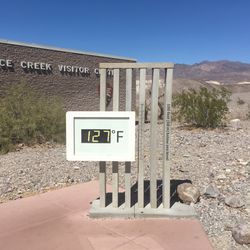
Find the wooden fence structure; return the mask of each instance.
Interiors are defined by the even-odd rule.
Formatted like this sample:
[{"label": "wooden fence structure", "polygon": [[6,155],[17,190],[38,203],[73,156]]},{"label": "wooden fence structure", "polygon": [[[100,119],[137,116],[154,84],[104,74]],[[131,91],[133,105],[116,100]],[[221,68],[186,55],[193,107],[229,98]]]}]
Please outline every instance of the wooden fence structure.
[{"label": "wooden fence structure", "polygon": [[[126,70],[126,94],[125,111],[131,111],[132,105],[132,83],[134,70],[139,71],[139,100],[137,100],[139,109],[138,116],[138,141],[136,142],[138,146],[138,159],[137,157],[138,174],[137,179],[138,183],[138,200],[136,207],[143,211],[144,207],[144,183],[145,161],[144,163],[145,131],[144,127],[145,125],[145,90],[147,71],[152,70],[151,106],[150,127],[150,167],[150,209],[157,209],[157,167],[162,167],[162,205],[164,209],[170,209],[170,146],[171,114],[172,84],[174,64],[170,63],[100,63],[100,111],[106,111],[106,80],[107,70],[113,69],[113,111],[119,111],[119,90],[120,70]],[[112,203],[111,207],[113,211],[118,210],[124,211],[127,209],[136,213],[135,210],[131,210],[131,162],[125,162],[125,201],[121,209],[118,202],[119,196],[119,162],[112,162]],[[158,166],[157,152],[158,114],[158,104],[160,77],[162,76],[161,72],[164,72],[164,103],[163,134],[162,153],[163,157],[162,166]],[[107,207],[106,176],[106,162],[99,162],[99,169],[100,197],[99,207],[104,214]]]}]

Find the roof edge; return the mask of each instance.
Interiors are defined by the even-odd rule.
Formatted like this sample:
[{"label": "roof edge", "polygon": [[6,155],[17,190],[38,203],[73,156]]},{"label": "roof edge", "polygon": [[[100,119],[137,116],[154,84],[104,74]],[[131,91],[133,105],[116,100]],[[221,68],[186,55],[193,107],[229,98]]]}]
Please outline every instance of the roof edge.
[{"label": "roof edge", "polygon": [[52,50],[61,52],[65,52],[79,54],[94,56],[100,57],[104,57],[116,59],[127,60],[134,61],[136,62],[137,60],[133,58],[123,57],[116,56],[107,54],[102,54],[91,52],[76,50],[61,48],[51,46],[47,46],[38,44],[32,43],[16,42],[16,41],[1,39],[0,37],[0,43],[8,44],[13,45],[24,46],[28,47],[44,49],[48,50]]}]

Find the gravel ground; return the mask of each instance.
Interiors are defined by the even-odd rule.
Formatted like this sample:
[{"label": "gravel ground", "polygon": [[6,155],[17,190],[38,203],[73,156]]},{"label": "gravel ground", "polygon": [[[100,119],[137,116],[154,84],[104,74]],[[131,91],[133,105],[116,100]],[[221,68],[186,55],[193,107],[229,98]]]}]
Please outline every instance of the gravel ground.
[{"label": "gravel ground", "polygon": [[[171,178],[182,180],[186,179],[191,180],[194,185],[199,188],[202,194],[200,200],[197,204],[191,204],[195,209],[215,249],[222,250],[249,249],[249,246],[237,244],[232,237],[230,228],[238,223],[249,221],[249,208],[246,203],[247,195],[249,188],[250,181],[249,177],[250,159],[250,121],[241,121],[242,128],[238,130],[233,130],[232,128],[209,130],[183,128],[173,123],[171,143],[172,160],[171,173]],[[19,151],[0,156],[0,202],[5,202],[69,185],[89,181],[98,178],[98,164],[94,162],[66,162],[65,147],[61,145],[54,145],[48,144],[31,148],[27,147],[21,147]],[[236,195],[245,202],[245,206],[241,208],[231,208],[224,204],[224,198],[230,195]],[[216,198],[207,198],[204,194],[204,190],[211,183],[216,185],[221,194]],[[145,128],[146,134],[145,139],[147,144],[149,140],[149,124],[146,124]],[[149,153],[147,148],[145,151],[145,162],[148,163],[149,159]],[[133,181],[136,181],[136,167],[133,167]],[[123,186],[123,169],[121,166],[121,186]],[[159,138],[162,138],[161,126],[159,126]],[[158,156],[160,164],[162,157],[159,152]],[[159,178],[161,175],[160,168],[158,172]],[[148,177],[148,169],[146,169],[146,174]],[[110,172],[110,166],[107,171]],[[160,148],[161,142],[158,143]]]}]

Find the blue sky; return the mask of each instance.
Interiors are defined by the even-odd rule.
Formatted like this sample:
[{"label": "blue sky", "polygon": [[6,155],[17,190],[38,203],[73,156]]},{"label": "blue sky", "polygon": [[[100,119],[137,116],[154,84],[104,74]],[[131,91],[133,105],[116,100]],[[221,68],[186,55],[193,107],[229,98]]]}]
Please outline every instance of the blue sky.
[{"label": "blue sky", "polygon": [[14,0],[8,1],[0,0],[0,38],[10,40],[74,49],[131,57],[143,62],[170,62],[191,64],[206,60],[220,60],[225,59],[250,63],[250,0],[148,0],[100,0],[78,1],[28,0],[22,1]]}]

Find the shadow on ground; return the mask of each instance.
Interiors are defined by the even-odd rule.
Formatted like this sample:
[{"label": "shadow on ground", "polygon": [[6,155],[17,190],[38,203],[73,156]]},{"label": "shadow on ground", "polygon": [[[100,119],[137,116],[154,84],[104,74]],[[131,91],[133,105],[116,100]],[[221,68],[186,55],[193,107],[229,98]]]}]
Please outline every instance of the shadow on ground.
[{"label": "shadow on ground", "polygon": [[[177,186],[184,183],[192,183],[191,181],[187,179],[183,180],[178,180],[174,179],[170,181],[170,193],[171,197],[170,204],[171,208],[175,202],[181,202],[181,201],[178,196],[177,191]],[[150,181],[145,179],[144,184],[144,207],[148,205],[150,202]],[[138,201],[138,183],[135,183],[131,188],[131,206],[134,206]],[[157,180],[157,206],[159,206],[162,202],[162,180]],[[124,202],[125,204],[125,192],[120,192],[118,196],[118,203],[120,207]],[[106,196],[106,202],[107,202],[106,206],[107,206],[112,203],[112,193],[107,193]]]}]

